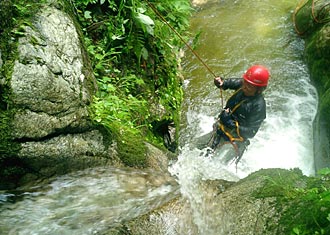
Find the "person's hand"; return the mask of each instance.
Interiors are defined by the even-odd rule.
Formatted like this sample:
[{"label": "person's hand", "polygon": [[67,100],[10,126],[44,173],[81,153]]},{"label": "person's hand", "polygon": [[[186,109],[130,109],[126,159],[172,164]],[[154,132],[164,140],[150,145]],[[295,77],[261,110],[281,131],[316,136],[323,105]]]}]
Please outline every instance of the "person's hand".
[{"label": "person's hand", "polygon": [[231,119],[230,112],[230,110],[229,109],[225,109],[220,113],[219,117],[222,123],[224,123]]},{"label": "person's hand", "polygon": [[214,78],[214,84],[219,88],[221,88],[223,84],[223,79],[221,77],[218,77]]},{"label": "person's hand", "polygon": [[225,126],[229,128],[233,128],[236,127],[235,121],[231,118],[230,111],[229,109],[226,109],[221,112],[220,117],[221,123]]}]

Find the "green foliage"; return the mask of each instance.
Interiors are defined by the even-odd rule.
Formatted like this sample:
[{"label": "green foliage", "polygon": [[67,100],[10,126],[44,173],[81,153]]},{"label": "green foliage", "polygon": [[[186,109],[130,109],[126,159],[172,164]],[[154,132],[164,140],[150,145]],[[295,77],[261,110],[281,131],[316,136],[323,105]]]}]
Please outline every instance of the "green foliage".
[{"label": "green foliage", "polygon": [[95,97],[94,102],[92,106],[94,116],[94,120],[99,123],[102,123],[111,128],[112,123],[120,123],[125,126],[137,132],[138,128],[146,124],[145,119],[147,119],[149,115],[147,104],[147,100],[139,99],[139,95],[133,96],[130,92],[139,89],[135,86],[143,85],[144,84],[143,80],[135,77],[135,75],[129,75],[129,76],[120,78],[118,77],[103,77],[103,79],[99,81],[99,89],[97,97]]},{"label": "green foliage", "polygon": [[320,171],[316,177],[307,177],[300,174],[292,174],[279,175],[275,177],[270,177],[268,182],[263,189],[257,193],[258,197],[265,197],[276,196],[277,200],[277,207],[281,215],[280,222],[281,226],[285,228],[284,234],[299,235],[324,235],[330,233],[330,168],[325,168]]},{"label": "green foliage", "polygon": [[[172,120],[179,124],[179,114],[183,94],[178,69],[178,60],[177,55],[180,48],[184,45],[175,34],[157,16],[154,11],[150,8],[145,0],[128,0],[124,1],[112,0],[74,0],[74,6],[85,36],[85,42],[99,86],[99,91],[94,99],[91,109],[95,121],[111,131],[115,138],[120,138],[122,131],[127,135],[135,136],[131,141],[142,136],[153,136],[151,123],[156,123],[162,120]],[[188,26],[191,9],[189,0],[164,0],[150,1],[166,19],[178,32],[183,33]],[[152,107],[158,106],[159,103],[165,108],[162,118],[153,112]],[[122,144],[130,141],[117,141]],[[149,139],[157,139],[152,137]]]},{"label": "green foliage", "polygon": [[138,90],[138,86],[143,86],[144,84],[143,80],[138,78],[134,75],[130,75],[125,77],[120,78],[116,76],[112,77],[103,77],[103,79],[99,81],[99,90],[97,95],[94,99],[91,109],[93,114],[94,121],[106,127],[117,141],[117,145],[122,161],[129,166],[144,166],[146,158],[145,153],[145,148],[141,134],[142,129],[146,127],[146,120],[149,116],[148,105],[146,101],[142,99],[138,99],[139,95],[133,96],[130,92]]}]

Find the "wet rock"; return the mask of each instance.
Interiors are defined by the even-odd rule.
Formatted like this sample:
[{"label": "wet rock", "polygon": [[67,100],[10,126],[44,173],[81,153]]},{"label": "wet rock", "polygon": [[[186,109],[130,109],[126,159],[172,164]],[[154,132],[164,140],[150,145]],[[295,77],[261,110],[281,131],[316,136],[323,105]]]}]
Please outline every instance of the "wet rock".
[{"label": "wet rock", "polygon": [[[9,178],[0,180],[0,185],[9,180],[18,184],[24,183],[34,179],[48,177],[94,166],[115,165],[121,164],[111,140],[106,136],[106,132],[92,123],[88,109],[97,88],[96,82],[92,70],[81,42],[79,30],[70,15],[51,4],[45,4],[34,16],[30,24],[20,25],[22,33],[17,40],[17,59],[13,61],[12,73],[10,78],[0,78],[1,85],[5,81],[11,91],[10,104],[6,110],[9,121],[1,125],[8,125],[8,135],[13,143],[19,146],[15,153],[11,152],[0,159],[1,167],[10,167],[7,173],[3,175]],[[0,66],[8,61],[3,61],[0,54]],[[19,165],[19,173],[14,173]]]},{"label": "wet rock", "polygon": [[311,77],[317,89],[319,97],[319,102],[318,111],[314,121],[314,137],[313,141],[314,145],[315,165],[316,171],[330,166],[330,110],[330,85],[329,81],[330,51],[330,31],[329,10],[326,3],[321,1],[320,3],[314,5],[314,1],[309,1],[304,4],[298,6],[294,14],[294,20],[296,32],[305,39],[305,55],[310,71]]},{"label": "wet rock", "polygon": [[36,17],[33,27],[25,26],[25,36],[20,38],[18,48],[19,58],[15,63],[11,80],[11,87],[13,94],[13,103],[18,110],[15,115],[12,124],[13,128],[12,133],[14,139],[22,139],[27,138],[31,139],[42,138],[55,133],[64,132],[66,128],[75,129],[83,129],[89,127],[89,115],[87,110],[87,106],[91,101],[91,97],[95,91],[91,87],[87,86],[85,80],[91,80],[95,79],[88,74],[84,74],[84,66],[87,66],[83,59],[79,38],[75,27],[70,17],[61,11],[51,7],[42,10]]},{"label": "wet rock", "polygon": [[[169,203],[145,215],[126,223],[121,224],[121,231],[125,231],[129,234],[144,234],[163,235],[167,234],[176,235],[196,235],[200,234],[219,235],[240,235],[244,234],[249,235],[261,235],[286,234],[283,229],[284,225],[279,223],[281,214],[276,206],[276,200],[281,194],[281,192],[269,190],[265,185],[270,179],[275,181],[280,180],[285,188],[284,184],[293,184],[300,187],[306,186],[301,171],[292,171],[281,169],[267,169],[256,172],[237,182],[230,182],[222,180],[212,180],[200,181],[196,188],[196,194],[200,195],[193,200],[184,198],[177,198]],[[257,195],[263,192],[271,192],[266,195]]]}]

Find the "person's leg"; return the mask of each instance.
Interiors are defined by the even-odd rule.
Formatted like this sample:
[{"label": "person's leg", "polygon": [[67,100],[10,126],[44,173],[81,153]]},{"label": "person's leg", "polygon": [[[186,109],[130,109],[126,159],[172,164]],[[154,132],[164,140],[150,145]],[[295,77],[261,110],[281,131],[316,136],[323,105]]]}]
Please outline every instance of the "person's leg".
[{"label": "person's leg", "polygon": [[220,143],[221,139],[222,140],[225,142],[226,142],[230,141],[228,137],[221,129],[217,129],[215,133],[214,139],[213,140],[211,146],[210,146],[213,150],[217,148]]},{"label": "person's leg", "polygon": [[246,141],[240,142],[237,143],[238,149],[238,153],[236,157],[235,158],[235,164],[237,165],[238,163],[241,159],[245,151],[250,143],[250,141],[248,140],[244,140]]},{"label": "person's leg", "polygon": [[218,135],[217,132],[216,132],[210,147],[214,150],[219,144],[221,139],[221,135]]}]

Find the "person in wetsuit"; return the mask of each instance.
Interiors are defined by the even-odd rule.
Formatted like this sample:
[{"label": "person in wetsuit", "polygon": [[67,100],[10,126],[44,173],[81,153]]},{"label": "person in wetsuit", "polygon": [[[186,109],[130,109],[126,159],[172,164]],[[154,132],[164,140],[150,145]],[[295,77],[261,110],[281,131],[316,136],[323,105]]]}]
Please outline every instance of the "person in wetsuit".
[{"label": "person in wetsuit", "polygon": [[224,79],[220,77],[216,77],[214,80],[214,84],[219,88],[226,90],[231,89],[235,90],[235,93],[230,97],[221,113],[219,114],[218,119],[214,125],[215,133],[216,133],[210,141],[210,148],[215,149],[219,144],[221,139],[228,142],[229,141],[237,146],[238,156],[240,158],[249,142],[249,139],[255,136],[266,116],[266,104],[262,93],[267,87],[270,74],[267,68],[261,65],[253,65],[244,73],[242,78],[236,78]]}]

